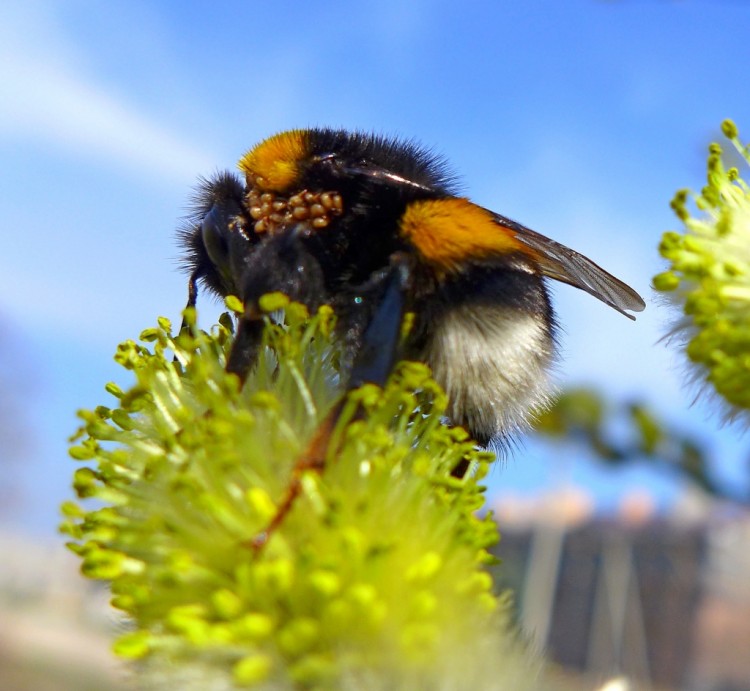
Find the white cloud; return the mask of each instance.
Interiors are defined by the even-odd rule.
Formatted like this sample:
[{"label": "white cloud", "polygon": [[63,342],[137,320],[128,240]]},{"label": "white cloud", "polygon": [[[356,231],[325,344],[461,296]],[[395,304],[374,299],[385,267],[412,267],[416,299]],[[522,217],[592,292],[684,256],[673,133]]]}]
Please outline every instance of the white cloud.
[{"label": "white cloud", "polygon": [[53,12],[42,4],[30,2],[6,7],[0,25],[0,136],[13,140],[29,139],[82,156],[98,157],[113,165],[180,182],[193,177],[196,170],[210,170],[215,164],[211,157],[173,134],[168,127],[153,120],[136,105],[117,95],[110,86],[99,84],[88,76],[76,56],[76,50],[66,39],[63,31],[54,21]]}]

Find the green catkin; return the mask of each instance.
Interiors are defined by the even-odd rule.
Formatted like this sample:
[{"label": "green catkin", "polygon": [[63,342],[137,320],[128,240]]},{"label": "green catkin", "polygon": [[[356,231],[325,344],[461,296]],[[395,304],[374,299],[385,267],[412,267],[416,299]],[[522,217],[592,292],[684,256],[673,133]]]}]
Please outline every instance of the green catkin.
[{"label": "green catkin", "polygon": [[[669,232],[664,234],[659,249],[660,253],[669,263],[668,269],[654,277],[654,287],[668,296],[685,314],[671,330],[670,338],[682,344],[689,361],[696,366],[696,378],[704,387],[716,392],[727,404],[726,415],[729,419],[746,418],[750,405],[750,189],[735,168],[725,169],[721,146],[713,143],[709,150],[707,184],[699,195],[692,196],[685,190],[679,191],[671,205],[684,224],[683,233]],[[746,163],[750,163],[750,151],[740,143],[738,129],[732,121],[725,120],[721,129]],[[700,213],[692,215],[687,207],[691,198]]]},{"label": "green catkin", "polygon": [[[263,302],[267,312],[285,311],[282,322],[268,320],[262,356],[242,391],[223,367],[231,343],[230,320],[225,319],[208,334],[195,328],[195,310],[186,310],[187,330],[175,336],[167,319],[118,348],[116,361],[134,373],[135,385],[128,392],[107,384],[115,407],[85,411],[70,456],[87,465],[76,472],[74,486],[80,502],[65,502],[63,527],[87,577],[109,581],[113,605],[127,616],[131,628],[114,643],[115,654],[138,662],[148,688],[194,688],[537,689],[538,662],[517,641],[508,626],[507,601],[495,596],[486,569],[489,546],[499,538],[493,520],[476,514],[483,501],[482,481],[493,455],[476,449],[464,432],[441,424],[447,400],[422,364],[402,363],[383,390],[370,385],[350,394],[366,412],[353,420],[354,406],[346,407],[334,435],[337,451],[322,473],[302,476],[302,495],[260,553],[248,546],[273,517],[305,442],[338,396],[337,352],[331,340],[333,316],[327,307],[311,318],[303,307],[271,295]],[[466,458],[476,471],[461,481],[450,477],[450,470]]]}]

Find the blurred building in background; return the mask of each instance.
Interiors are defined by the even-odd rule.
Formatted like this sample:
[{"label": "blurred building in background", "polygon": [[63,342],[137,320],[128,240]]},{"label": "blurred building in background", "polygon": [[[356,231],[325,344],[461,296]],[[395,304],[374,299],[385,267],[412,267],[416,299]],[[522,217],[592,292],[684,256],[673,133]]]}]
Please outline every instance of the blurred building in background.
[{"label": "blurred building in background", "polygon": [[619,514],[603,519],[592,515],[593,500],[576,489],[526,500],[505,498],[493,507],[503,536],[495,551],[502,561],[498,569],[499,581],[515,592],[519,621],[527,637],[555,663],[585,675],[593,681],[619,675],[632,679],[637,688],[678,689],[686,691],[750,691],[750,513],[712,501],[699,494],[693,495],[668,516],[657,515],[647,494],[633,495],[624,500]]}]

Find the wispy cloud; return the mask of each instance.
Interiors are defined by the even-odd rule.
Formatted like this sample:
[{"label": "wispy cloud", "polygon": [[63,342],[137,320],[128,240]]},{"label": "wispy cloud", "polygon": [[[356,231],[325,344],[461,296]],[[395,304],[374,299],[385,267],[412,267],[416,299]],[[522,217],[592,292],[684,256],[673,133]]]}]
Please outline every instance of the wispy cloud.
[{"label": "wispy cloud", "polygon": [[90,77],[74,58],[75,47],[68,45],[64,32],[52,19],[52,12],[35,3],[17,4],[4,10],[0,28],[0,136],[15,140],[25,137],[74,154],[105,159],[107,163],[180,182],[192,177],[196,170],[209,170],[215,165],[210,156],[179,138],[165,125],[152,118],[135,104],[115,94],[110,85],[100,84]]}]

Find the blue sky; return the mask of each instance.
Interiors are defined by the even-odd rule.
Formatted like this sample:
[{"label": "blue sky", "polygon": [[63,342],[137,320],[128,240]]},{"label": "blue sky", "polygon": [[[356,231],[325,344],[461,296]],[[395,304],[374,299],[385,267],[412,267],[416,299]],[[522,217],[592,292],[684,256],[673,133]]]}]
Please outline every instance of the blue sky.
[{"label": "blue sky", "polygon": [[[0,512],[0,521],[22,530],[51,532],[75,465],[66,456],[66,437],[76,428],[75,409],[111,403],[102,386],[109,380],[130,381],[111,361],[115,346],[165,315],[177,320],[186,296],[185,278],[177,272],[174,231],[197,177],[231,167],[254,142],[282,129],[315,125],[345,126],[413,137],[449,158],[469,197],[583,252],[640,291],[650,305],[635,324],[581,292],[560,285],[554,296],[564,333],[558,383],[601,386],[617,398],[644,398],[670,421],[706,440],[719,454],[718,477],[727,484],[740,483],[742,450],[749,445],[734,428],[719,429],[707,406],[690,407],[676,354],[657,342],[669,321],[669,310],[653,302],[649,278],[663,266],[655,249],[662,231],[679,227],[668,206],[675,189],[703,185],[705,148],[726,116],[750,133],[750,99],[747,88],[749,5],[726,0],[646,1],[542,0],[453,3],[432,1],[222,3],[17,0],[0,7],[0,211],[4,222],[0,272],[1,371],[28,443],[25,454],[0,450],[0,482],[21,491],[22,505]],[[492,492],[525,492],[569,480],[595,491],[606,505],[645,481],[664,501],[678,496],[681,485],[638,468],[611,474],[585,463],[561,462],[532,443],[492,474]]]}]

